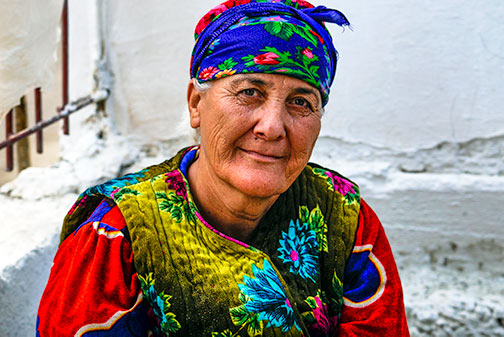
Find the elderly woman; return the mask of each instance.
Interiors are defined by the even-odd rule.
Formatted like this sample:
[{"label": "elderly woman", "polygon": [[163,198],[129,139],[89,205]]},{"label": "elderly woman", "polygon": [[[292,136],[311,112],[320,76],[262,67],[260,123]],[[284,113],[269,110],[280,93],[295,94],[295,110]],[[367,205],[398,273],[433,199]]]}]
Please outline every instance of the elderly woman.
[{"label": "elderly woman", "polygon": [[187,96],[191,126],[200,130],[202,144],[181,150],[175,157],[161,164],[89,189],[82,194],[66,217],[60,245],[38,313],[37,336],[408,336],[399,277],[385,233],[375,214],[361,198],[356,185],[333,171],[308,162],[319,133],[323,108],[327,102],[336,67],[337,53],[323,21],[348,26],[348,20],[338,11],[312,5],[304,1],[232,0],[214,8],[198,23]]}]

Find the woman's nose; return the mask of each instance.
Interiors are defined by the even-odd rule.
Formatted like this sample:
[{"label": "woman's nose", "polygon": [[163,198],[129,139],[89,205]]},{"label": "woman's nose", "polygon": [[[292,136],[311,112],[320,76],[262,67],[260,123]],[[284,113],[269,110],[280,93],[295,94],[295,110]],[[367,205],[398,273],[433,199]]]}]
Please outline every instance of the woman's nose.
[{"label": "woman's nose", "polygon": [[254,135],[259,138],[264,140],[271,141],[280,140],[286,136],[285,113],[286,115],[285,106],[282,102],[274,101],[266,104],[260,109],[258,118],[256,123],[253,129]]}]

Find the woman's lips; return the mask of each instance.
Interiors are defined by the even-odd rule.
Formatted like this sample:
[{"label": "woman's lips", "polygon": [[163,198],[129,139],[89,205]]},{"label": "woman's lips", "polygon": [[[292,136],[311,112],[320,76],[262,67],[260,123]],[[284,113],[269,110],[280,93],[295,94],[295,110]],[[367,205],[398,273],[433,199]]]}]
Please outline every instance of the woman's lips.
[{"label": "woman's lips", "polygon": [[245,153],[252,158],[258,161],[265,162],[275,162],[279,160],[283,159],[284,156],[270,153],[259,152],[251,150],[242,149],[240,148]]}]

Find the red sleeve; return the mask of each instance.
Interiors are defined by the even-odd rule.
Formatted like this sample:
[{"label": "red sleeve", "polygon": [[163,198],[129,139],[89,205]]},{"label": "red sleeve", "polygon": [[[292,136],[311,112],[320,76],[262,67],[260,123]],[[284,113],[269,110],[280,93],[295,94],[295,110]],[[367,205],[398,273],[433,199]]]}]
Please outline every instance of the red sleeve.
[{"label": "red sleeve", "polygon": [[147,332],[145,305],[142,300],[142,293],[134,267],[131,245],[127,238],[125,221],[117,207],[104,201],[96,209],[89,219],[64,241],[55,256],[48,283],[43,294],[38,312],[37,323],[37,336],[101,336],[100,331],[107,331],[106,336],[145,336]]},{"label": "red sleeve", "polygon": [[409,336],[404,307],[402,288],[394,258],[382,225],[374,212],[363,200],[359,216],[359,221],[354,248],[346,266],[344,280],[344,303],[341,316],[339,336]]}]

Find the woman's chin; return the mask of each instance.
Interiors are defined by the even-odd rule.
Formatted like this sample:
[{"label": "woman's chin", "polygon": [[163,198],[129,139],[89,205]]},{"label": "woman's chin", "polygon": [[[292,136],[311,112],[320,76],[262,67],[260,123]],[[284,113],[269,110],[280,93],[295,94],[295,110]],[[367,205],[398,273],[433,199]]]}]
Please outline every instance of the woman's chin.
[{"label": "woman's chin", "polygon": [[237,174],[230,178],[229,182],[235,189],[248,196],[258,198],[267,198],[281,194],[287,190],[290,184],[286,181],[285,182],[284,174],[279,175],[274,172],[270,172],[262,170],[250,170],[250,171]]}]

